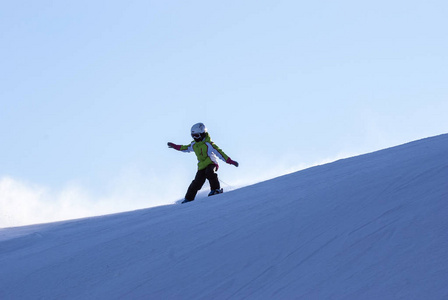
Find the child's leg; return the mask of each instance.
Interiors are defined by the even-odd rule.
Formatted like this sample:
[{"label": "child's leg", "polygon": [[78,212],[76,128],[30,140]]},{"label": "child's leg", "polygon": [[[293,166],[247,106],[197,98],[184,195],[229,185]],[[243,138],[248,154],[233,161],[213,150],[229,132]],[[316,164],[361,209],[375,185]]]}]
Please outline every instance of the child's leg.
[{"label": "child's leg", "polygon": [[191,183],[189,187],[185,196],[186,201],[192,201],[194,200],[197,193],[202,187],[206,179],[206,174],[205,170],[199,170],[196,174],[195,178]]},{"label": "child's leg", "polygon": [[215,190],[220,189],[220,185],[217,173],[217,169],[216,165],[212,164],[210,164],[205,170],[205,175],[209,182],[211,191]]}]

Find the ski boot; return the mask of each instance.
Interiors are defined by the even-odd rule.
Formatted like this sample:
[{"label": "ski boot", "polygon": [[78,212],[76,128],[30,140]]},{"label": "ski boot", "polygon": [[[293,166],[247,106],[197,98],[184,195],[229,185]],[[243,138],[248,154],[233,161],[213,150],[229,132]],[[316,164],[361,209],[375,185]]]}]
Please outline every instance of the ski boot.
[{"label": "ski boot", "polygon": [[208,196],[212,196],[218,194],[223,193],[223,189],[222,188],[220,189],[211,190],[211,191],[208,195]]}]

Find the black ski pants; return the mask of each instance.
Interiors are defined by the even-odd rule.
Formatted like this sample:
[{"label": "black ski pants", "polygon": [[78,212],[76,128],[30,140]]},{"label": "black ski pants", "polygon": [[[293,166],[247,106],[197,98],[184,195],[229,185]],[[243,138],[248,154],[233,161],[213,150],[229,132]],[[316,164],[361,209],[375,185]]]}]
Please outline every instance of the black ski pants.
[{"label": "black ski pants", "polygon": [[185,196],[186,200],[190,201],[194,200],[197,193],[202,187],[206,179],[210,182],[210,189],[213,190],[220,189],[220,185],[216,171],[217,171],[217,166],[213,164],[209,164],[205,169],[197,171],[195,178],[191,183],[189,187]]}]

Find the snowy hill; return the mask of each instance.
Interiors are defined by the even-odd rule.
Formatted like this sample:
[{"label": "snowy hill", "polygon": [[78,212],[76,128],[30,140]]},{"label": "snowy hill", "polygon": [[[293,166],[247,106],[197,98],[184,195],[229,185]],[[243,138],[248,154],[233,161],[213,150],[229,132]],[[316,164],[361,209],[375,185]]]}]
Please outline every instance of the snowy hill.
[{"label": "snowy hill", "polygon": [[107,216],[64,222],[0,230],[0,299],[448,299],[448,135],[441,135],[392,148],[315,167],[210,198],[206,198],[184,205],[171,205]]}]

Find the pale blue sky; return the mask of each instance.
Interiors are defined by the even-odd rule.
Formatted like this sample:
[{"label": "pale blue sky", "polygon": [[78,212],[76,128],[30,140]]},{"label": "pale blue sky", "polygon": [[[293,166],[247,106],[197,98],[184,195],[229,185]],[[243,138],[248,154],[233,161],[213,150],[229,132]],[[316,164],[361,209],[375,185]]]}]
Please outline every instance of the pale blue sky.
[{"label": "pale blue sky", "polygon": [[[206,124],[214,141],[231,157],[241,163],[239,168],[223,164],[220,169],[220,178],[233,187],[339,157],[363,153],[425,137],[448,132],[448,3],[444,1],[277,1],[3,1],[0,11],[1,60],[0,101],[0,178],[11,178],[27,187],[39,187],[57,199],[67,186],[77,185],[94,200],[124,189],[139,191],[140,207],[158,198],[175,200],[182,197],[196,170],[194,154],[178,153],[165,147],[167,141],[188,145],[190,125],[199,122]],[[130,197],[126,201],[132,209],[134,199]]]}]

